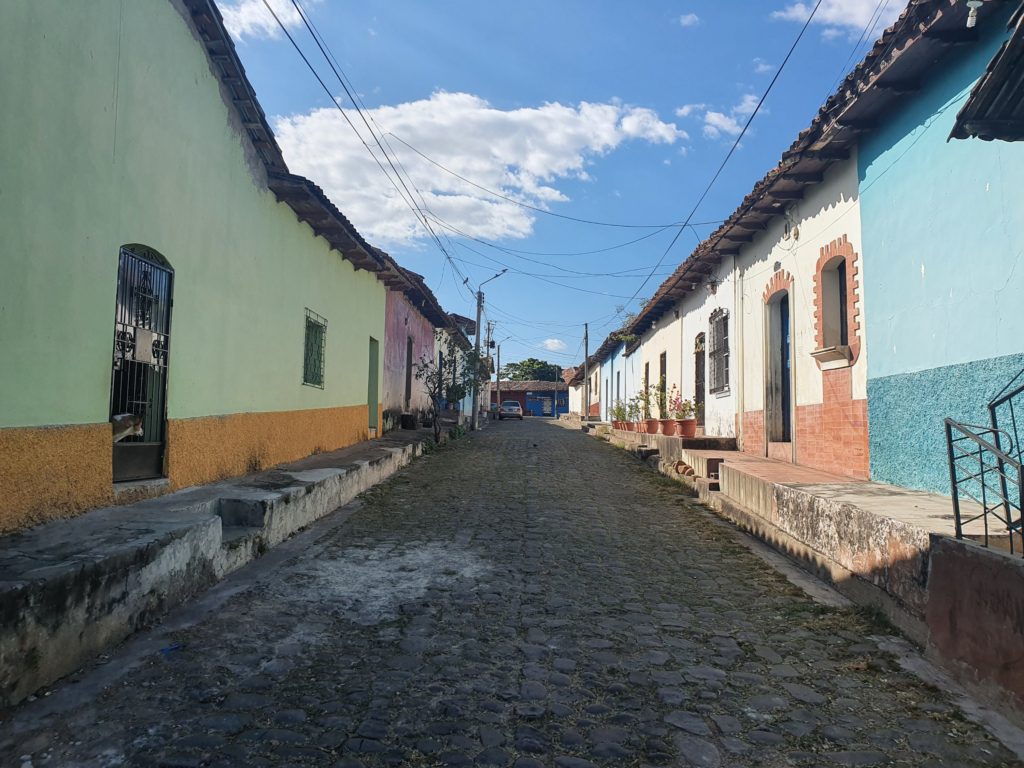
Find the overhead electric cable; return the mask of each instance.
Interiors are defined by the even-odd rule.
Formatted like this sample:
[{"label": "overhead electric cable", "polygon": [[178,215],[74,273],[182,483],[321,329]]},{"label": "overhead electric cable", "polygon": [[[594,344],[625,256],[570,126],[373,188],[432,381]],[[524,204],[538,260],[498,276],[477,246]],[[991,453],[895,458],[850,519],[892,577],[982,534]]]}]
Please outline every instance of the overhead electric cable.
[{"label": "overhead electric cable", "polygon": [[448,168],[439,162],[434,160],[389,130],[388,134],[428,162],[468,184],[489,194],[526,209],[550,216],[575,222],[598,226],[620,228],[659,229],[665,229],[678,226],[680,222],[674,222],[666,224],[628,224],[599,221],[570,216],[528,204],[477,183]]},{"label": "overhead electric cable", "polygon": [[[321,77],[273,9],[267,0],[263,0],[264,5],[286,36],[293,47],[300,56],[307,67],[314,76],[333,104],[340,112],[357,137],[373,158],[375,162],[394,187],[403,201],[410,209],[418,220],[424,227],[446,258],[451,259],[440,240],[431,228],[428,221],[420,215],[412,196],[397,170],[395,172],[399,177],[399,181],[405,189],[405,193],[409,195],[408,199],[388,172],[355,126]],[[305,21],[305,16],[294,0],[291,1]],[[457,266],[452,263],[453,270],[459,273]],[[394,168],[385,152],[385,156],[394,171]],[[307,23],[307,30],[313,35]]]},{"label": "overhead electric cable", "polygon": [[[817,0],[812,10],[771,81],[710,181],[679,228],[672,240],[649,275],[637,289],[627,302],[626,307],[637,298],[655,272],[661,265],[711,190],[747,132],[753,120],[759,112],[764,102],[774,86],[824,0]],[[623,314],[618,311],[617,315]]]}]

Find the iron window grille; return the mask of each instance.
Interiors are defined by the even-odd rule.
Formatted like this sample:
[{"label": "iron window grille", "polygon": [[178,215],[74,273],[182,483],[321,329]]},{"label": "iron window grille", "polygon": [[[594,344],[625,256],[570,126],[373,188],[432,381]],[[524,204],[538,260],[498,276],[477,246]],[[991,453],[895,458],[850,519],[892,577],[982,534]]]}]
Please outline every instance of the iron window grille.
[{"label": "iron window grille", "polygon": [[324,389],[324,365],[327,324],[327,320],[316,313],[306,308],[305,314],[304,356],[303,371],[303,384]]},{"label": "iron window grille", "polygon": [[710,341],[708,353],[710,368],[710,393],[716,393],[726,391],[729,387],[729,350],[728,327],[728,314],[726,310],[719,309],[712,313],[710,320]]}]

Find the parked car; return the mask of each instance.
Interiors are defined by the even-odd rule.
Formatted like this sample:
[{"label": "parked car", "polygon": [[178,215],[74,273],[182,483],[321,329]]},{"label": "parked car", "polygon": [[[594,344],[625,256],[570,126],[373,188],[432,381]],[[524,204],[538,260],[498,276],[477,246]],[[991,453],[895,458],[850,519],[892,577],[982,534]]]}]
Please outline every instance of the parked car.
[{"label": "parked car", "polygon": [[515,401],[503,401],[500,406],[498,417],[500,421],[505,418],[517,418],[522,421],[523,417],[523,411],[519,402]]}]

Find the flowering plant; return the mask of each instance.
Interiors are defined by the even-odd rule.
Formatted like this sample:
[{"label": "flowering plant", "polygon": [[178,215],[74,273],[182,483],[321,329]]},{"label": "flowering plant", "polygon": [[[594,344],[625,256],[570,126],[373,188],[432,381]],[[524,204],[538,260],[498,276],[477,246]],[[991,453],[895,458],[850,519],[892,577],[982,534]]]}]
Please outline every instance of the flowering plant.
[{"label": "flowering plant", "polygon": [[695,407],[693,401],[689,399],[683,399],[677,387],[673,386],[670,393],[668,407],[669,411],[674,419],[683,420],[693,418],[695,411]]}]

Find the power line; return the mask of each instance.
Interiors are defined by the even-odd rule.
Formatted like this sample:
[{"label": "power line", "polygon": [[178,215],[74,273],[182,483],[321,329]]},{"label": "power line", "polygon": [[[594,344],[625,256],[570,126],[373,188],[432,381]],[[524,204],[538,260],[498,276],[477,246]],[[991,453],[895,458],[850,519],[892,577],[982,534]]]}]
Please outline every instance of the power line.
[{"label": "power line", "polygon": [[630,298],[625,306],[635,300],[665,259],[711,190],[747,132],[753,120],[759,112],[764,102],[774,86],[817,12],[823,0],[818,0],[765,91],[709,183],[702,193],[651,272]]},{"label": "power line", "polygon": [[466,183],[491,195],[526,209],[557,218],[591,225],[617,228],[666,229],[677,226],[678,222],[666,224],[653,224],[649,225],[613,223],[580,218],[557,213],[525,203],[502,193],[490,189],[467,178],[431,158],[389,130],[388,134],[428,162]]},{"label": "power line", "polygon": [[[573,275],[591,277],[617,276],[622,273],[600,273],[586,272],[562,267],[558,265],[522,256],[505,248],[473,236],[458,228],[441,218],[431,211],[426,211],[434,222],[460,236],[472,241],[526,261],[561,271]],[[646,267],[636,269],[646,270]]]},{"label": "power line", "polygon": [[[282,22],[267,0],[263,0],[264,5],[329,98],[384,174],[395,188],[404,203],[410,208],[417,220],[425,229],[446,258],[452,260],[426,218],[420,215],[412,195],[404,181],[371,129],[370,131],[405,191],[405,195],[388,172],[348,116],[286,27]],[[304,13],[295,0],[291,1],[302,19],[307,30],[314,39],[335,75],[351,99],[351,93],[334,67],[330,59],[311,28]],[[460,274],[456,265],[452,262],[453,270]],[[357,106],[357,113],[362,114]]]}]

